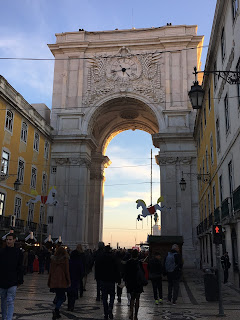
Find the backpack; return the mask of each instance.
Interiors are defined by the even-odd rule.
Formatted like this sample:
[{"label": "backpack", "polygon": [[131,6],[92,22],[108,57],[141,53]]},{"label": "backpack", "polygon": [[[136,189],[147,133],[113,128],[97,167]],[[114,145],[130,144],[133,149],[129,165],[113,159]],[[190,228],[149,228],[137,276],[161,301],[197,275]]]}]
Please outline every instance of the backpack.
[{"label": "backpack", "polygon": [[166,272],[172,272],[174,271],[176,266],[175,261],[175,257],[174,257],[176,253],[168,252],[168,254],[165,261],[165,268]]},{"label": "backpack", "polygon": [[145,274],[141,267],[140,268],[139,262],[137,266],[137,271],[136,276],[137,284],[141,286],[146,286],[148,283],[147,278],[146,280]]}]

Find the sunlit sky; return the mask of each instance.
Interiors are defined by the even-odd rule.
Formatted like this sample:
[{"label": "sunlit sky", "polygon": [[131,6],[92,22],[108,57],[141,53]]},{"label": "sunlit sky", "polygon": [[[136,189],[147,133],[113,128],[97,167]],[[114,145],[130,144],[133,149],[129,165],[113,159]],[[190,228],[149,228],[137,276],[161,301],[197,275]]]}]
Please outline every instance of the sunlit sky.
[{"label": "sunlit sky", "polygon": [[[169,1],[163,0],[87,0],[10,0],[1,2],[0,37],[0,58],[6,57],[17,58],[53,58],[47,46],[48,43],[55,43],[55,33],[76,31],[80,28],[91,31],[122,29],[158,27],[170,22],[174,25],[198,25],[198,35],[205,35],[204,45],[207,45],[209,41],[216,0],[204,0],[200,1],[190,0],[173,0]],[[145,240],[150,230],[150,219],[136,224],[136,218],[139,213],[135,201],[140,197],[150,204],[150,153],[152,148],[155,155],[159,151],[153,147],[150,135],[137,130],[123,132],[114,138],[109,145],[106,153],[113,163],[106,171],[104,218],[104,241],[116,247],[117,241],[120,246],[128,247]],[[30,103],[44,103],[51,109],[54,62],[46,61],[0,60],[0,72],[15,89]],[[153,202],[159,198],[159,169],[153,161]],[[202,57],[203,69],[208,48],[204,48]]]}]

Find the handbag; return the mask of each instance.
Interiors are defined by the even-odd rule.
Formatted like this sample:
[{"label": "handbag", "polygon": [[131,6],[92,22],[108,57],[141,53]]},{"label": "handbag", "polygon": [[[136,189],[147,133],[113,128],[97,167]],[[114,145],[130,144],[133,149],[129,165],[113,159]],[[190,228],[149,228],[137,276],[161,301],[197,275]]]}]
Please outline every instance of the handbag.
[{"label": "handbag", "polygon": [[144,271],[143,272],[142,267],[141,269],[139,264],[138,263],[137,272],[137,282],[139,285],[146,286],[148,283],[147,279],[146,279]]}]

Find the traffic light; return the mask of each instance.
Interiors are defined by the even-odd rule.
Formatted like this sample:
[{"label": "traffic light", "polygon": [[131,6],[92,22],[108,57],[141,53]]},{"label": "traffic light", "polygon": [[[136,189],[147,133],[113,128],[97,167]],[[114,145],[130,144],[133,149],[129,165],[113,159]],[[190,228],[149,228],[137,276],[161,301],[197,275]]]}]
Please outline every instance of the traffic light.
[{"label": "traffic light", "polygon": [[223,235],[222,226],[218,224],[217,225],[213,225],[213,243],[216,244],[222,244],[223,240]]}]

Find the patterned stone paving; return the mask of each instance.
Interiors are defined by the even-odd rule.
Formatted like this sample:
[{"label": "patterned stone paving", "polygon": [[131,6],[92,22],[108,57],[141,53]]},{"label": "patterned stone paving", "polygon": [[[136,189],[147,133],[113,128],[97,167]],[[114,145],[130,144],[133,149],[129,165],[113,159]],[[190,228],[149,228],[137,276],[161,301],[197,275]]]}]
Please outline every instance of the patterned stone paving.
[{"label": "patterned stone paving", "polygon": [[[204,291],[203,275],[201,271],[191,270],[185,271],[183,280],[180,284],[180,292],[176,307],[166,303],[167,291],[167,281],[163,281],[163,285],[164,301],[162,305],[155,305],[153,297],[151,283],[144,289],[145,292],[141,295],[139,315],[139,320],[171,319],[176,320],[180,320],[211,319],[215,319],[218,312],[218,302],[207,302],[205,298]],[[36,273],[26,275],[24,284],[18,289],[15,304],[15,312],[14,319],[22,320],[45,319],[49,320],[52,319],[52,311],[54,307],[53,302],[54,294],[50,292],[47,286],[47,274],[41,275]],[[102,302],[95,302],[96,292],[96,286],[92,274],[90,274],[87,285],[87,290],[82,297],[77,300],[74,312],[67,311],[67,303],[65,302],[61,309],[62,320],[69,319],[80,320],[98,320],[103,319],[103,311]],[[240,294],[231,288],[231,285],[223,285],[223,296],[225,313],[227,319],[236,320],[240,320]],[[128,319],[128,310],[126,292],[124,287],[121,305],[115,299],[114,312],[114,319],[119,320]]]}]

